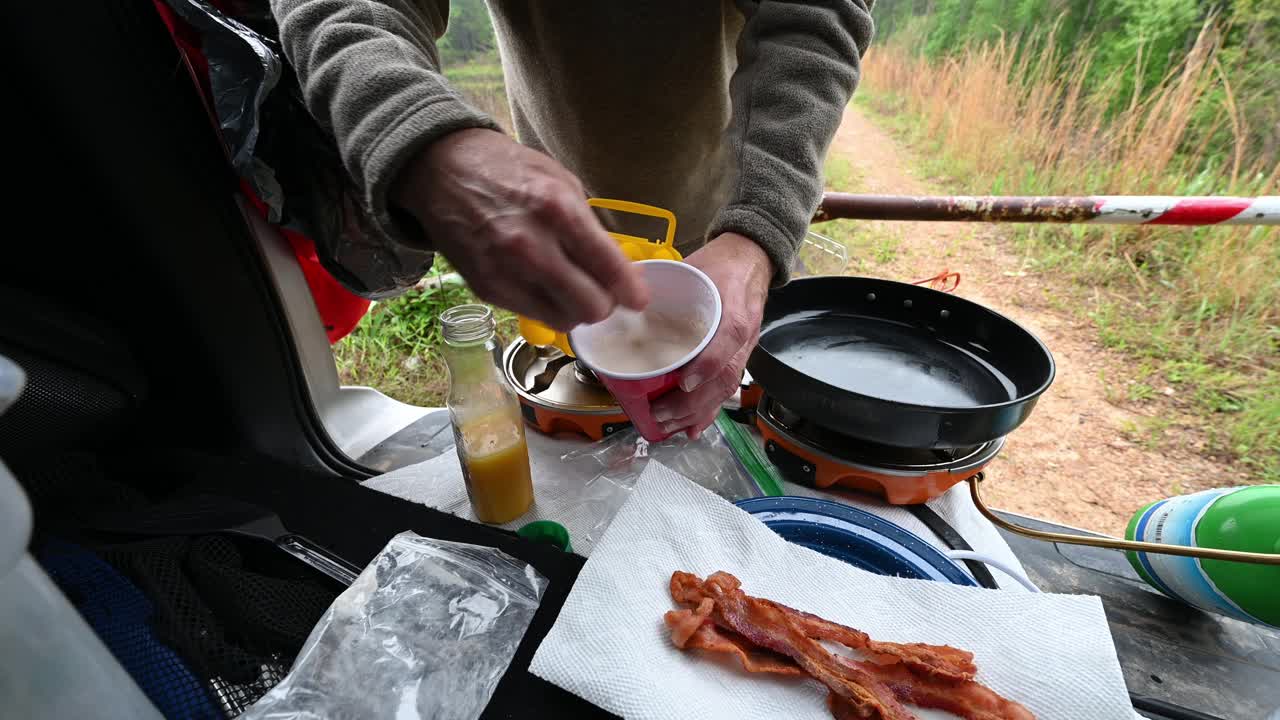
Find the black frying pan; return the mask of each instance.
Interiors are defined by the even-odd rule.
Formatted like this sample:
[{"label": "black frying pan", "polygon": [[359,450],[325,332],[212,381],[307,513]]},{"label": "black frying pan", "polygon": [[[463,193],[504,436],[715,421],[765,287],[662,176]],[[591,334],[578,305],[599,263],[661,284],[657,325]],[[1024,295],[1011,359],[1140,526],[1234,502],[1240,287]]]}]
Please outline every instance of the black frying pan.
[{"label": "black frying pan", "polygon": [[1051,385],[1055,371],[1052,355],[1036,337],[1013,321],[973,302],[924,287],[884,280],[853,277],[819,277],[796,280],[772,292],[767,300],[759,343],[747,362],[752,378],[776,401],[810,421],[862,440],[905,448],[956,448],[973,446],[1005,436],[1029,416],[1039,396]]}]

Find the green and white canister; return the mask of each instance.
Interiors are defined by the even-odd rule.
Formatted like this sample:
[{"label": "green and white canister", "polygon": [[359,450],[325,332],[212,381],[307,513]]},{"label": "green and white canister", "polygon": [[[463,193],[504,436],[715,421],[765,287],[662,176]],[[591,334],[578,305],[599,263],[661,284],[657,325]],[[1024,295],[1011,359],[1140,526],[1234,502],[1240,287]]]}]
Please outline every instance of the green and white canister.
[{"label": "green and white canister", "polygon": [[[1170,544],[1265,553],[1280,553],[1280,485],[1260,485],[1209,490],[1160,500],[1141,509],[1132,518],[1126,530],[1127,539]],[[1197,607],[1247,621],[1280,627],[1280,565],[1221,561],[1143,552],[1126,552],[1130,563],[1143,579],[1166,595]]]}]

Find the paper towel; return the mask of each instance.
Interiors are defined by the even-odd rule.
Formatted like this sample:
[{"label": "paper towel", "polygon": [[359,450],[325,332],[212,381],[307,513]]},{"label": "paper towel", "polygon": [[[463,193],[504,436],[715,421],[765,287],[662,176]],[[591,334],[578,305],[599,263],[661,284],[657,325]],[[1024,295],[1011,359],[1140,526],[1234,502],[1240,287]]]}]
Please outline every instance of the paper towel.
[{"label": "paper towel", "polygon": [[[739,576],[748,594],[769,598],[860,629],[879,640],[953,645],[974,652],[979,680],[1048,720],[1105,720],[1134,718],[1100,601],[1095,597],[990,590],[873,575],[781,539],[755,518],[656,463],[651,463],[582,571],[556,623],[539,648],[529,669],[535,674],[625,718],[686,720],[721,718],[831,718],[825,703],[826,690],[814,681],[747,674],[728,661],[674,648],[661,618],[674,605],[667,590],[671,572],[682,569],[704,576],[721,569]],[[942,713],[921,710],[920,717],[949,717]]]}]

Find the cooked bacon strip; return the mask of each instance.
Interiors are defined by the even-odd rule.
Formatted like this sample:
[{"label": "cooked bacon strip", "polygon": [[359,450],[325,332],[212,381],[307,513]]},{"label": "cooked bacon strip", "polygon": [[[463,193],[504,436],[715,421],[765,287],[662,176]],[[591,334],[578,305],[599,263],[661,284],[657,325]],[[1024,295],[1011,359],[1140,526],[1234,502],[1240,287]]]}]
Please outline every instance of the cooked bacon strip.
[{"label": "cooked bacon strip", "polygon": [[704,598],[695,610],[686,609],[669,611],[664,616],[664,620],[671,630],[673,643],[678,648],[684,649],[690,637],[694,635],[699,627],[703,625],[710,613],[714,603],[710,598]]},{"label": "cooked bacon strip", "polygon": [[789,613],[801,626],[808,636],[814,639],[840,643],[852,649],[866,651],[872,661],[881,664],[905,663],[913,670],[954,680],[972,680],[977,671],[972,653],[954,647],[914,643],[898,643],[874,641],[866,633],[772,601],[760,599]]},{"label": "cooked bacon strip", "polygon": [[985,686],[975,681],[949,681],[938,678],[922,678],[903,664],[883,665],[878,666],[865,663],[856,663],[865,667],[879,680],[891,689],[900,701],[920,707],[937,709],[949,712],[967,720],[1035,720],[1035,715],[1023,705],[1003,697]]},{"label": "cooked bacon strip", "polygon": [[915,716],[899,703],[892,692],[865,669],[856,664],[839,662],[836,657],[807,635],[791,621],[786,613],[768,604],[755,602],[739,590],[740,583],[733,576],[717,572],[702,583],[703,592],[715,602],[710,616],[716,624],[733,631],[751,643],[791,658],[807,673],[844,698],[866,718],[878,720],[914,720]]},{"label": "cooked bacon strip", "polygon": [[[682,649],[698,649],[736,655],[747,672],[776,674],[786,676],[804,676],[804,671],[789,658],[757,647],[734,633],[717,627],[714,623],[697,618],[693,611],[679,610],[666,613],[665,619],[672,632],[673,644]],[[697,627],[690,633],[684,634],[690,618],[697,622]]]},{"label": "cooked bacon strip", "polygon": [[[878,643],[859,631],[771,601],[744,595],[737,578],[726,573],[715,573],[704,582],[690,573],[674,572],[671,581],[672,598],[698,609],[673,611],[666,614],[676,645],[735,654],[749,671],[794,675],[798,668],[790,662],[759,657],[760,647],[790,657],[798,666],[830,688],[829,705],[835,719],[855,718],[892,720],[915,717],[901,703],[945,710],[968,720],[1034,720],[1034,715],[1022,705],[1005,698],[971,679],[975,669],[971,653],[944,645]],[[832,656],[815,640],[827,640],[870,652],[871,663]]]},{"label": "cooked bacon strip", "polygon": [[[1018,703],[1006,699],[975,681],[952,682],[942,679],[923,679],[911,672],[905,664],[893,663],[889,667],[844,660],[860,665],[878,679],[903,703],[946,711],[968,720],[1034,720],[1034,715]],[[716,627],[713,623],[697,618],[698,628],[677,647],[691,648],[736,655],[748,672],[796,676],[805,674],[794,661],[756,647],[733,632]],[[835,720],[865,718],[853,704],[833,691],[827,699]],[[668,623],[672,628],[674,641],[678,632],[671,616],[679,614],[694,618],[693,610],[678,610],[667,613]]]},{"label": "cooked bacon strip", "polygon": [[[911,672],[905,664],[893,663],[889,667],[844,660],[860,665],[885,685],[899,701],[921,707],[944,710],[967,720],[1034,720],[1034,715],[1022,706],[1001,696],[977,682],[969,681],[952,682],[942,679],[923,679]],[[695,619],[700,624],[679,648],[691,648],[736,655],[747,672],[793,676],[805,674],[792,660],[758,648],[734,633],[717,627],[712,622]],[[835,720],[865,717],[848,701],[832,691],[828,699]],[[694,611],[680,610],[667,613],[668,623],[672,628],[674,641],[677,631],[670,617],[682,613],[693,619]]]},{"label": "cooked bacon strip", "polygon": [[862,714],[859,710],[846,699],[831,691],[828,696],[828,707],[833,716],[834,720],[864,720],[866,716]]},{"label": "cooked bacon strip", "polygon": [[707,596],[702,587],[703,583],[699,577],[691,573],[680,571],[674,571],[670,581],[670,591],[673,598],[677,603],[693,606],[697,606]]},{"label": "cooked bacon strip", "polygon": [[872,661],[881,665],[889,665],[900,662],[917,675],[937,677],[953,681],[972,681],[978,671],[970,652],[944,645],[940,646],[921,643],[894,643],[873,641],[866,648]]},{"label": "cooked bacon strip", "polygon": [[[917,643],[906,644],[873,641],[866,633],[787,606],[770,600],[752,598],[774,607],[787,614],[812,639],[841,643],[851,649],[867,652],[873,662],[880,664],[903,662],[916,671],[929,675],[935,675],[956,680],[972,680],[977,670],[972,653],[952,647]],[[706,599],[702,581],[694,575],[677,571],[671,578],[671,592],[674,599],[683,604],[696,605]],[[723,576],[725,586],[736,590],[741,587],[737,578],[725,573],[717,573],[711,577]]]}]

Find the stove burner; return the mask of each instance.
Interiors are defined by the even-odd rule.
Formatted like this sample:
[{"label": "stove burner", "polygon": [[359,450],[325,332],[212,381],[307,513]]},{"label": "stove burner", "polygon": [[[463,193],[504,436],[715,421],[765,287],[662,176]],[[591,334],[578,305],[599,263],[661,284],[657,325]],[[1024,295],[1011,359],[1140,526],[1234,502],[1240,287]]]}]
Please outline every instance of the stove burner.
[{"label": "stove burner", "polygon": [[544,433],[553,434],[564,431],[580,433],[593,440],[598,440],[628,426],[629,421],[616,402],[591,371],[555,349],[532,346],[522,339],[517,339],[503,353],[503,372],[518,396],[524,416],[530,425]]},{"label": "stove burner", "polygon": [[596,374],[580,360],[575,360],[573,364],[575,378],[581,382],[596,387],[604,387]]},{"label": "stove burner", "polygon": [[1000,439],[976,446],[952,449],[917,449],[886,446],[850,437],[809,421],[765,395],[757,405],[758,426],[766,441],[766,453],[783,474],[794,482],[824,488],[835,485],[867,491],[883,496],[892,504],[908,504],[924,502],[940,495],[953,485],[973,475],[993,459],[1003,446],[1004,440]]}]

